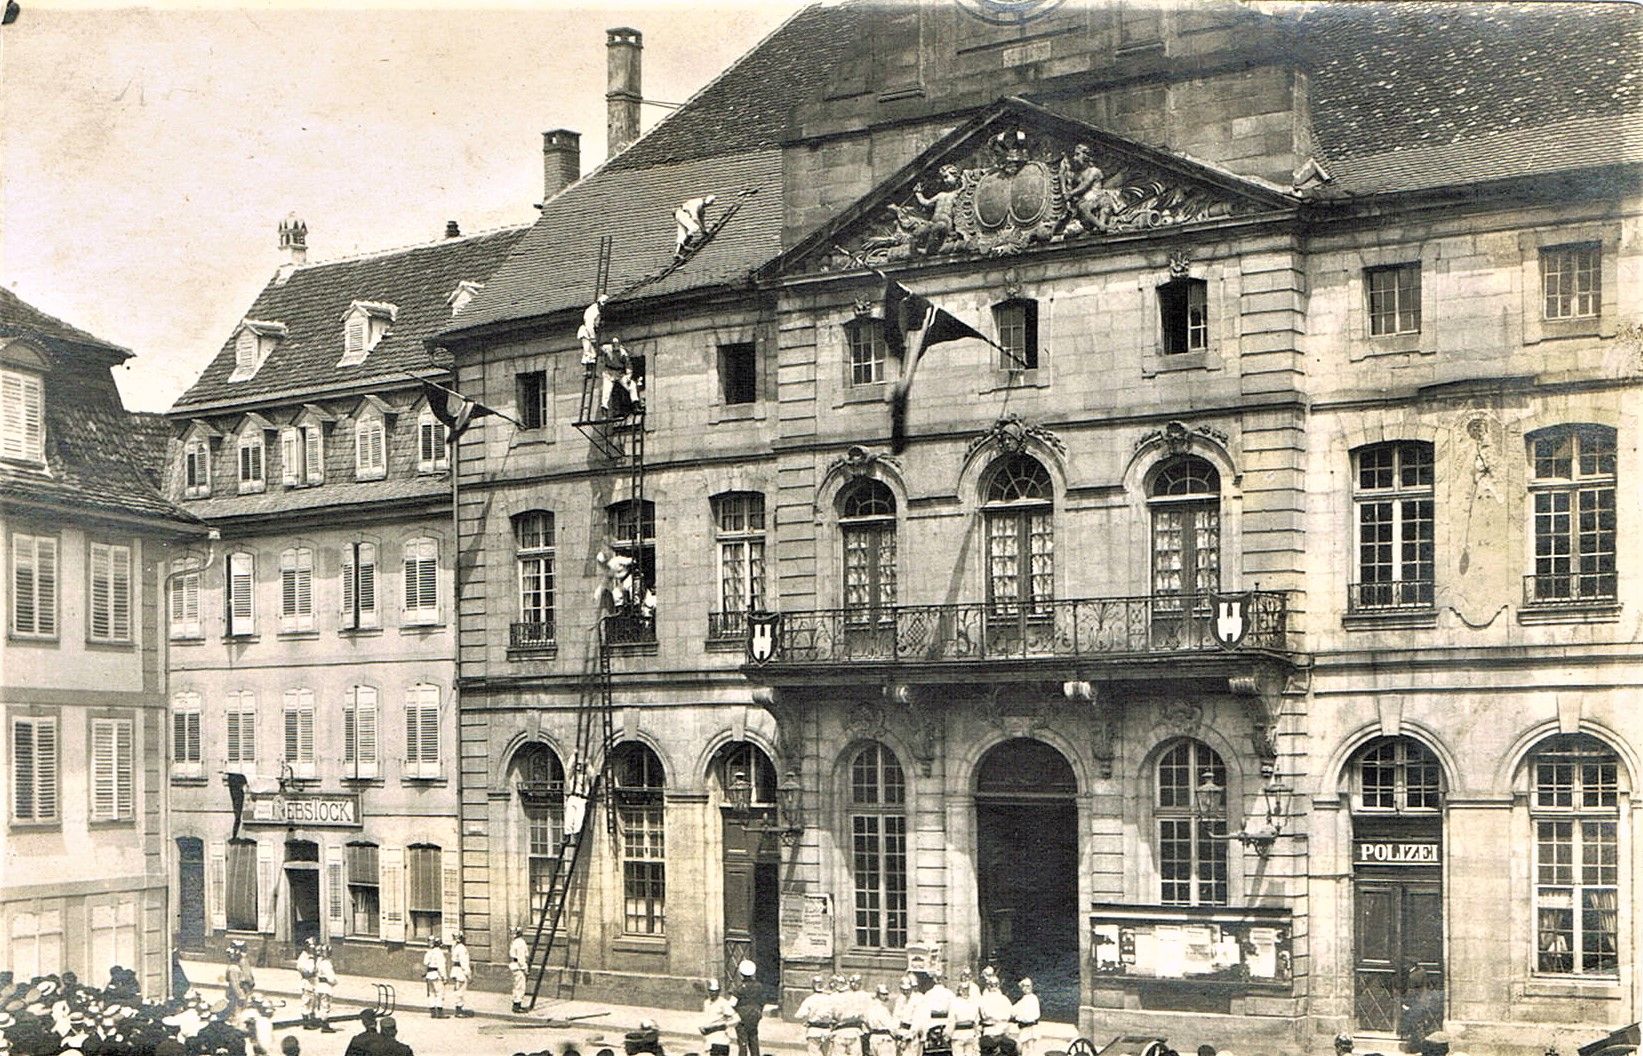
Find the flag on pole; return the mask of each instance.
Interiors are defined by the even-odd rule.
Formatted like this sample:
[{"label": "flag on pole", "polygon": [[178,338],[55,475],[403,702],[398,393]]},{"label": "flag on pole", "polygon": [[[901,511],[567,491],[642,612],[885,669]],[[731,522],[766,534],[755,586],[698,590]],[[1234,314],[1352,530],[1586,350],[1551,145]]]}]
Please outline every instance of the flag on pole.
[{"label": "flag on pole", "polygon": [[[915,371],[924,352],[934,345],[966,338],[978,339],[990,345],[995,343],[961,320],[905,287],[892,278],[886,277],[883,325],[885,340],[891,354],[901,365],[900,375],[891,389],[891,449],[898,454],[907,446],[906,426],[909,395]],[[909,352],[909,343],[914,333],[918,335]]]},{"label": "flag on pole", "polygon": [[469,398],[454,390],[426,379],[419,378],[432,413],[446,428],[451,441],[458,439],[476,419],[489,415],[502,417],[522,428],[522,424],[509,415]]}]

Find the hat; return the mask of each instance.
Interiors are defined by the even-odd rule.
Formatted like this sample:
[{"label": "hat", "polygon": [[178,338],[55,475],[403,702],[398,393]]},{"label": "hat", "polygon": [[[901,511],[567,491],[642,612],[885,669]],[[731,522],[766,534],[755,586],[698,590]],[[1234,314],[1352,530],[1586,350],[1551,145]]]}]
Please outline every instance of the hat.
[{"label": "hat", "polygon": [[883,984],[879,984],[875,989],[875,996],[880,997],[888,997],[890,992],[887,986]]},{"label": "hat", "polygon": [[752,960],[744,959],[738,963],[738,974],[744,977],[753,977],[756,972],[756,965]]},{"label": "hat", "polygon": [[428,942],[429,948],[439,947],[441,944],[439,938],[436,936],[430,936]]},{"label": "hat", "polygon": [[902,977],[899,988],[903,991],[909,991],[913,990],[916,984],[912,976],[908,975]]},{"label": "hat", "polygon": [[714,993],[720,992],[721,988],[719,981],[716,979],[710,979],[707,983],[707,992]]},{"label": "hat", "polygon": [[821,990],[826,984],[826,980],[822,975],[817,974],[812,976],[811,984],[814,989]]}]

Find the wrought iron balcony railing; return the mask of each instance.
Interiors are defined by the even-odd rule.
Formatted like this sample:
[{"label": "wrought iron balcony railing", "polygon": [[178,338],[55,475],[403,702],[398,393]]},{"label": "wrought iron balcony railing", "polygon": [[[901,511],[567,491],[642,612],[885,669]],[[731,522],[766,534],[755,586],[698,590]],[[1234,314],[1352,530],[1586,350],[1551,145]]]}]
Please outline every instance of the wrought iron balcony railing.
[{"label": "wrought iron balcony railing", "polygon": [[[1051,658],[1111,658],[1218,652],[1225,649],[1286,652],[1286,595],[1278,591],[1255,591],[1240,595],[1169,595],[1048,601],[1008,606],[981,603],[781,612],[769,663],[797,665],[872,662],[924,663]],[[1222,625],[1237,645],[1226,645],[1218,637],[1217,624],[1221,617],[1216,601],[1244,597],[1241,625],[1229,618]]]},{"label": "wrought iron balcony railing", "polygon": [[746,638],[747,630],[746,611],[708,613],[708,639],[715,642],[728,641],[740,641]]},{"label": "wrought iron balcony railing", "polygon": [[1434,582],[1429,579],[1354,583],[1349,585],[1347,610],[1349,614],[1377,613],[1396,611],[1416,611],[1431,610],[1434,606]]},{"label": "wrought iron balcony railing", "polygon": [[1524,577],[1524,606],[1587,605],[1613,604],[1617,599],[1617,573],[1613,571],[1591,573],[1572,572],[1532,574]]},{"label": "wrought iron balcony railing", "polygon": [[635,611],[621,611],[604,617],[604,634],[606,644],[616,646],[649,644],[656,641],[655,617]]},{"label": "wrought iron balcony railing", "polygon": [[509,648],[517,650],[549,649],[555,645],[554,624],[549,622],[512,622],[510,629]]}]

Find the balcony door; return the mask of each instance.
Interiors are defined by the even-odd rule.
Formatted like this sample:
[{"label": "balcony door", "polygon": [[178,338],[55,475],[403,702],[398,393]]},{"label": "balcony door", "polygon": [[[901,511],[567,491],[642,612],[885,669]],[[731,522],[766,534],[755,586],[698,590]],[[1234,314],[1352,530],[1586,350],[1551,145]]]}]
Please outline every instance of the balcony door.
[{"label": "balcony door", "polygon": [[896,498],[882,481],[861,480],[843,494],[840,509],[840,527],[843,549],[845,642],[847,656],[883,656],[894,651],[894,608],[897,602]]},{"label": "balcony door", "polygon": [[1169,647],[1181,647],[1202,625],[1202,620],[1191,620],[1193,616],[1207,617],[1210,611],[1209,596],[1220,588],[1220,482],[1217,470],[1203,458],[1184,456],[1167,463],[1154,477],[1149,497],[1152,526],[1153,637],[1156,643]]}]

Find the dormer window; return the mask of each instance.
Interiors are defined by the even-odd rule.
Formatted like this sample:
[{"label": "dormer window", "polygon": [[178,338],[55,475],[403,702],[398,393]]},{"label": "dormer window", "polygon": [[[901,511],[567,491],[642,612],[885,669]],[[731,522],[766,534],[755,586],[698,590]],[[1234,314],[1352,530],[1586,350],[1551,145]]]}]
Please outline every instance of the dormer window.
[{"label": "dormer window", "polygon": [[253,377],[281,339],[287,336],[287,327],[282,323],[248,319],[243,320],[234,337],[235,364],[228,380],[232,382],[243,381]]},{"label": "dormer window", "polygon": [[465,280],[459,282],[455,290],[446,298],[452,316],[458,315],[467,305],[483,288],[483,283]]},{"label": "dormer window", "polygon": [[307,405],[294,422],[281,431],[282,482],[289,487],[323,484],[325,463],[324,450],[324,423],[334,421],[334,417],[313,405]]},{"label": "dormer window", "polygon": [[447,443],[448,433],[444,425],[434,415],[431,410],[424,408],[418,420],[418,472],[429,473],[441,471],[448,467]]},{"label": "dormer window", "polygon": [[240,494],[262,493],[266,486],[266,433],[274,427],[259,415],[250,413],[242,425],[237,443],[238,489]]},{"label": "dormer window", "polygon": [[387,333],[397,314],[397,307],[383,302],[354,301],[343,315],[343,354],[337,366],[352,366],[362,364],[369,353]]},{"label": "dormer window", "polygon": [[44,374],[48,367],[44,355],[31,344],[19,339],[0,339],[0,459],[44,465]]},{"label": "dormer window", "polygon": [[354,413],[355,480],[378,480],[386,477],[386,419],[396,413],[396,409],[376,396],[366,396]]},{"label": "dormer window", "polygon": [[183,437],[184,497],[189,498],[207,498],[212,494],[212,441],[221,437],[220,433],[203,420],[195,420]]}]

